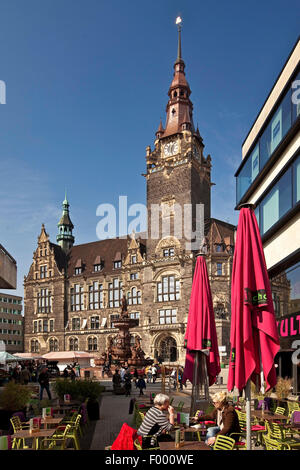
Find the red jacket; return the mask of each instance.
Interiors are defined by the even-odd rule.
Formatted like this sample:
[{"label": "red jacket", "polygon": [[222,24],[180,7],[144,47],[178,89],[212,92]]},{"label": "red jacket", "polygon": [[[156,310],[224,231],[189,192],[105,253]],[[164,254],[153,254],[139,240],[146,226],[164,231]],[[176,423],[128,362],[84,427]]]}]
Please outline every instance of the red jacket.
[{"label": "red jacket", "polygon": [[137,436],[137,430],[136,430],[132,428],[126,423],[124,423],[119,433],[119,434],[114,442],[111,447],[111,450],[136,450],[135,446],[134,445],[134,440],[138,439],[141,444],[142,444],[142,438],[141,436]]}]

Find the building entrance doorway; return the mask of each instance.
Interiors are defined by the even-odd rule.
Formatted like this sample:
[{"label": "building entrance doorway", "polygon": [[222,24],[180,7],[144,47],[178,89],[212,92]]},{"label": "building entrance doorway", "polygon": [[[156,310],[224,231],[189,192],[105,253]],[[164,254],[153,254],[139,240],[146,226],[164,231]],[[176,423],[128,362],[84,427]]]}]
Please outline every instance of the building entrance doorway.
[{"label": "building entrance doorway", "polygon": [[165,337],[160,341],[158,349],[158,355],[161,359],[162,362],[176,362],[177,360],[177,345],[176,340],[172,337]]}]

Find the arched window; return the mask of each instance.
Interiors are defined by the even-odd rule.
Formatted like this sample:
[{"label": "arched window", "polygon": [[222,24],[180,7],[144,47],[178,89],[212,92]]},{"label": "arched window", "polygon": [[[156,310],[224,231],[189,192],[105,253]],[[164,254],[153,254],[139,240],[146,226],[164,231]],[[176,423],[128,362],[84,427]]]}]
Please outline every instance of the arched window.
[{"label": "arched window", "polygon": [[69,341],[69,350],[72,351],[78,351],[78,338],[74,337],[76,338],[71,337]]},{"label": "arched window", "polygon": [[97,339],[96,337],[89,337],[88,340],[88,351],[96,351],[98,350]]},{"label": "arched window", "polygon": [[31,344],[30,346],[31,352],[35,353],[39,352],[39,344],[38,340],[33,339],[32,341],[31,339]]},{"label": "arched window", "polygon": [[50,352],[54,352],[59,350],[58,344],[58,340],[55,338],[50,338],[49,342],[49,346]]},{"label": "arched window", "polygon": [[136,287],[133,287],[128,293],[128,305],[134,305],[141,304],[141,291],[138,291]]}]

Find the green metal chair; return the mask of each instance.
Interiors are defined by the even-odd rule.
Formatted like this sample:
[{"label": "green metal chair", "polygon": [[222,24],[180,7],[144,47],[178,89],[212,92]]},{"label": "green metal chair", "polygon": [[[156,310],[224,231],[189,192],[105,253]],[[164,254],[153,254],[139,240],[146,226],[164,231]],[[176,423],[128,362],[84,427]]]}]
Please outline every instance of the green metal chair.
[{"label": "green metal chair", "polygon": [[216,439],[215,443],[213,446],[213,450],[233,450],[235,446],[235,441],[233,438],[223,435],[218,435]]},{"label": "green metal chair", "polygon": [[182,402],[181,400],[175,408],[175,409],[177,412],[181,412],[183,408],[184,404],[183,400]]},{"label": "green metal chair", "polygon": [[277,406],[274,413],[277,414],[281,415],[285,415],[285,408]]},{"label": "green metal chair", "polygon": [[274,422],[270,424],[270,423],[266,422],[267,434],[267,438],[274,440],[281,444],[285,444],[289,445],[291,449],[299,449],[300,447],[300,439],[291,438],[287,438],[286,433],[284,427]]},{"label": "green metal chair", "polygon": [[[22,430],[29,429],[29,425],[22,423],[19,417],[20,416],[13,416],[10,420],[11,423],[13,428],[13,432],[15,433]],[[25,449],[29,449],[30,447],[26,445],[25,446],[25,441],[24,437],[19,439],[15,438],[12,441],[12,449],[18,449],[22,448]]]},{"label": "green metal chair", "polygon": [[63,433],[59,436],[53,436],[50,438],[46,438],[42,440],[41,445],[41,450],[65,450],[66,448],[67,436],[70,431],[71,427],[68,423]]},{"label": "green metal chair", "polygon": [[153,447],[145,449],[143,449],[141,443],[140,445],[139,439],[137,439],[134,441],[134,445],[137,451],[138,450],[158,450],[160,449],[158,445],[158,447]]},{"label": "green metal chair", "polygon": [[266,435],[263,435],[263,439],[265,446],[266,450],[291,450],[290,444],[282,442],[275,440],[277,439],[272,439]]},{"label": "green metal chair", "polygon": [[[80,424],[81,416],[82,415],[78,414],[75,421],[73,425],[71,424],[66,425],[71,427],[67,429],[69,430],[66,434],[66,440],[70,439],[74,444],[76,450],[80,450],[79,438],[80,432]],[[65,428],[60,426],[59,426],[53,436],[54,440],[56,438],[60,438],[65,432]]]}]

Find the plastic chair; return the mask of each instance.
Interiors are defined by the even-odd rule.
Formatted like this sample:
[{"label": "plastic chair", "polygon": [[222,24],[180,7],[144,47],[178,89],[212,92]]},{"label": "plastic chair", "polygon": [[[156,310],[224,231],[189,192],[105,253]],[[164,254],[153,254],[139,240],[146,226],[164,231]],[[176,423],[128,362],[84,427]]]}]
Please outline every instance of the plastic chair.
[{"label": "plastic chair", "polygon": [[[76,450],[80,450],[79,438],[78,433],[80,434],[80,424],[81,416],[82,415],[78,414],[75,421],[74,425],[70,424],[66,425],[71,427],[69,427],[65,437],[68,439],[72,440],[74,444]],[[55,440],[55,438],[59,438],[65,433],[65,429],[64,426],[59,426],[56,431],[52,436]]]},{"label": "plastic chair", "polygon": [[233,438],[223,435],[218,435],[215,442],[213,446],[213,450],[233,450],[235,445],[235,441]]},{"label": "plastic chair", "polygon": [[276,414],[283,415],[285,414],[285,408],[277,406],[274,413]]},{"label": "plastic chair", "polygon": [[267,438],[274,440],[282,444],[287,444],[289,445],[291,449],[296,448],[300,448],[300,441],[299,439],[291,438],[287,438],[285,429],[277,423],[273,422],[272,424],[266,423],[267,433]]},{"label": "plastic chair", "polygon": [[[158,445],[158,447],[153,447],[145,449],[143,449],[141,444],[139,440],[140,439],[135,439],[134,441],[134,445],[137,451],[138,450],[158,450],[160,449]],[[149,437],[151,436],[146,436]]]},{"label": "plastic chair", "polygon": [[263,440],[267,451],[268,450],[291,450],[291,448],[288,443],[285,443],[272,439],[265,435],[263,435]]},{"label": "plastic chair", "polygon": [[71,426],[67,425],[62,435],[54,437],[48,438],[43,439],[41,443],[41,450],[63,450],[66,448],[67,434],[69,433]]},{"label": "plastic chair", "polygon": [[[27,425],[21,422],[19,417],[20,416],[16,415],[11,417],[10,420],[13,429],[13,433],[26,429],[29,429],[29,425]],[[20,449],[22,443],[22,447],[23,449],[27,449],[30,447],[25,445],[25,439],[23,438],[13,438],[12,445],[12,449],[16,448]]]},{"label": "plastic chair", "polygon": [[182,401],[180,401],[175,409],[177,412],[181,412],[183,408],[184,404],[184,402]]}]

